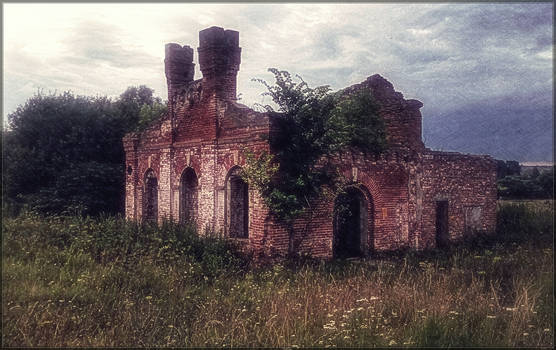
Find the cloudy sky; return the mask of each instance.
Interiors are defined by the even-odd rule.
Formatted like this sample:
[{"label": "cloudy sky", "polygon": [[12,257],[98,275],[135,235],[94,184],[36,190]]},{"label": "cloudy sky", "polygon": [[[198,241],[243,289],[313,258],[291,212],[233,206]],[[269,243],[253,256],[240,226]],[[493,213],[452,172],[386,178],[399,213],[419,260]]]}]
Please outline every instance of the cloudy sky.
[{"label": "cloudy sky", "polygon": [[[173,42],[198,48],[198,31],[214,25],[239,31],[242,61],[238,78],[238,92],[242,94],[242,102],[248,105],[260,102],[263,88],[251,78],[273,79],[266,68],[275,67],[299,74],[312,86],[328,84],[335,90],[363,81],[367,76],[378,73],[385,77],[407,98],[420,99],[424,104],[422,111],[424,118],[445,113],[479,101],[491,99],[552,105],[553,3],[375,4],[148,4],[3,4],[3,85],[3,118],[38,90],[59,92],[70,90],[77,94],[117,96],[129,86],[144,84],[154,89],[163,99],[167,97],[163,63],[164,43]],[[196,64],[196,79],[201,77]]]}]

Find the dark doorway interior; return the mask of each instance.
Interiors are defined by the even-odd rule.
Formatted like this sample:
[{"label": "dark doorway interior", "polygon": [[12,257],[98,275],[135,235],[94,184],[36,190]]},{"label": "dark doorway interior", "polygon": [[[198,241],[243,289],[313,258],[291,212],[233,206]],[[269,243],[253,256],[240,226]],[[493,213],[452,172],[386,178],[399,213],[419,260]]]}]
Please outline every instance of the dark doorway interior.
[{"label": "dark doorway interior", "polygon": [[156,221],[158,216],[158,190],[157,179],[154,171],[150,170],[145,174],[145,178],[144,207],[143,218],[146,221]]},{"label": "dark doorway interior", "polygon": [[352,188],[343,193],[338,196],[335,203],[335,216],[333,254],[335,258],[343,258],[358,257],[362,255],[362,241],[365,224],[365,204],[364,197],[360,190]]},{"label": "dark doorway interior", "polygon": [[181,179],[181,189],[180,218],[181,222],[191,222],[195,220],[197,213],[197,197],[198,189],[197,191],[198,181],[195,172],[192,168],[187,168],[184,172]]},{"label": "dark doorway interior", "polygon": [[437,247],[443,247],[447,246],[449,241],[448,206],[448,201],[446,200],[436,201],[436,239]]},{"label": "dark doorway interior", "polygon": [[246,238],[248,237],[248,185],[240,176],[232,175],[229,179],[229,234],[231,237]]}]

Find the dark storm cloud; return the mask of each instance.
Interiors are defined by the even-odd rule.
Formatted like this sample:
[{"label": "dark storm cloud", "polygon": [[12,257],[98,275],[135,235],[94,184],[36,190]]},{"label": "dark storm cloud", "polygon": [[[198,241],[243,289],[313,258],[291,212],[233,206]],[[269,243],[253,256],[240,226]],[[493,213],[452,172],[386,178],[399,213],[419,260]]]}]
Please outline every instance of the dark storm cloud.
[{"label": "dark storm cloud", "polygon": [[543,42],[543,45],[538,48],[542,49],[552,44],[552,40],[547,40],[547,33],[552,32],[552,4],[528,4],[509,6],[505,4],[478,4],[450,5],[430,11],[418,18],[413,22],[434,31],[439,35],[454,44],[454,49],[460,51],[471,49],[480,51],[499,46],[508,47],[515,47],[518,51]]},{"label": "dark storm cloud", "polygon": [[397,33],[384,49],[395,58],[392,63],[398,64],[403,75],[402,81],[414,80],[412,87],[417,93],[417,98],[425,102],[424,114],[443,112],[483,98],[506,96],[539,94],[552,95],[552,67],[551,58],[545,57],[552,47],[552,4],[526,4],[520,5],[498,4],[458,4],[444,6],[419,13],[409,24],[409,31]]}]

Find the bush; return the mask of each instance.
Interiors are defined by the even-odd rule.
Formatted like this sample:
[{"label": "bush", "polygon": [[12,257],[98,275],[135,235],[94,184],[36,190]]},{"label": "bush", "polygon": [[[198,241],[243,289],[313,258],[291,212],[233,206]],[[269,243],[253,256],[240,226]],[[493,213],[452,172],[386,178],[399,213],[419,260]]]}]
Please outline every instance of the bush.
[{"label": "bush", "polygon": [[498,187],[498,197],[504,199],[550,199],[554,198],[554,170],[553,168],[547,171],[540,172],[534,167],[534,171],[527,175],[517,175],[505,176],[497,181]]},{"label": "bush", "polygon": [[98,218],[87,216],[61,216],[44,218],[26,211],[17,218],[9,218],[3,221],[4,243],[9,246],[26,246],[31,252],[50,247],[71,251],[74,254],[88,254],[98,263],[105,265],[116,262],[127,264],[135,264],[142,259],[149,259],[156,263],[164,264],[176,261],[185,261],[198,264],[199,272],[203,276],[213,277],[224,272],[239,272],[247,266],[247,259],[240,254],[232,242],[211,234],[199,236],[194,226],[174,223],[169,221],[164,222],[159,226],[154,223],[139,223],[127,221],[117,216],[102,216]]}]

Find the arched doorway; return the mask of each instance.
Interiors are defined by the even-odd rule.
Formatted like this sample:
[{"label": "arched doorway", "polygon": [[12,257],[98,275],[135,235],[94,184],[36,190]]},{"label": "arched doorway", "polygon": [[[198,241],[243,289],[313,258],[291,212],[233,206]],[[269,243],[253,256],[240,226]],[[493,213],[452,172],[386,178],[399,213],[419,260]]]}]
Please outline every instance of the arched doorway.
[{"label": "arched doorway", "polygon": [[158,185],[156,175],[152,169],[150,169],[145,173],[144,182],[143,207],[143,220],[148,221],[156,221],[158,216]]},{"label": "arched doorway", "polygon": [[225,218],[227,234],[231,237],[244,238],[248,238],[248,184],[240,177],[241,167],[235,167],[228,173],[226,184],[226,213]]},{"label": "arched doorway", "polygon": [[190,222],[195,221],[197,217],[198,199],[198,181],[197,176],[193,168],[189,167],[183,171],[180,181],[180,222]]},{"label": "arched doorway", "polygon": [[336,258],[346,258],[363,256],[367,254],[369,249],[368,242],[372,239],[371,235],[372,231],[372,216],[372,199],[366,190],[354,186],[348,188],[336,198],[334,209],[334,225],[333,256]]}]

